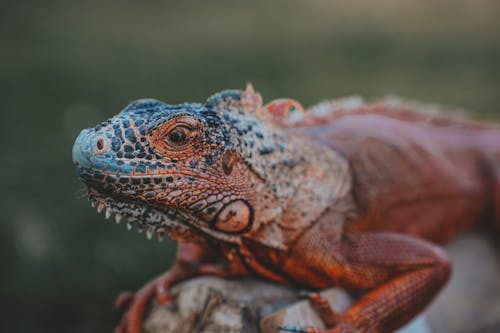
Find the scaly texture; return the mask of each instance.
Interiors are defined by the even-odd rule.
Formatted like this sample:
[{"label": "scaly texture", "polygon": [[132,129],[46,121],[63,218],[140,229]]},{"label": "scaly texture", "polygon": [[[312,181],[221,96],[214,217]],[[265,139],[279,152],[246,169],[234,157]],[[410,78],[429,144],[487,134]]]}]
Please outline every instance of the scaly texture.
[{"label": "scaly texture", "polygon": [[[295,283],[318,289],[335,285],[367,292],[360,300],[344,313],[336,314],[313,299],[330,332],[389,332],[406,323],[427,305],[447,281],[450,273],[450,264],[443,250],[429,241],[444,242],[458,231],[485,219],[500,221],[500,207],[500,130],[496,126],[446,117],[427,111],[432,108],[388,100],[367,106],[358,98],[322,103],[306,112],[296,100],[280,99],[263,106],[261,97],[249,85],[245,91],[229,90],[214,95],[204,104],[169,105],[155,100],[142,100],[132,103],[114,118],[81,132],[73,148],[73,159],[79,175],[87,185],[91,202],[108,217],[113,213],[118,223],[125,216],[129,227],[135,226],[150,237],[167,235],[181,242],[175,264],[167,273],[148,284],[135,294],[122,296],[117,305],[129,308],[116,332],[140,333],[142,316],[149,300],[155,296],[162,302],[170,301],[169,287],[177,282],[199,274],[230,275],[256,274],[275,281]],[[225,257],[228,264],[225,268],[216,264],[217,256]],[[307,329],[283,326],[283,330]]]}]

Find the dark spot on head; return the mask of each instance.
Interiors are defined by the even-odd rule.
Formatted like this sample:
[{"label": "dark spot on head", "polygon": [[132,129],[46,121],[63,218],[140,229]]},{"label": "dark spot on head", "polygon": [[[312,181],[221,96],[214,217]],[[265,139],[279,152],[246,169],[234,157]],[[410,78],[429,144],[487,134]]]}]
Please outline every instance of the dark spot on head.
[{"label": "dark spot on head", "polygon": [[205,163],[209,165],[212,165],[213,163],[213,159],[211,155],[204,155]]},{"label": "dark spot on head", "polygon": [[122,133],[120,128],[116,128],[118,129],[115,129],[114,133],[117,138],[122,139]]},{"label": "dark spot on head", "polygon": [[116,137],[112,137],[111,142],[111,146],[112,150],[116,152],[117,151],[120,149],[122,143],[120,139]]},{"label": "dark spot on head", "polygon": [[117,179],[116,178],[115,176],[109,175],[106,178],[106,182],[111,183],[111,184],[115,183]]},{"label": "dark spot on head", "polygon": [[269,154],[273,152],[274,151],[274,147],[269,146],[265,146],[260,149],[260,154],[263,155]]},{"label": "dark spot on head", "polygon": [[105,174],[99,172],[95,172],[97,173],[94,173],[94,178],[98,180],[100,180],[104,179],[105,175]]},{"label": "dark spot on head", "polygon": [[132,143],[135,143],[137,140],[134,132],[131,128],[127,128],[125,131],[125,135],[126,139]]},{"label": "dark spot on head", "polygon": [[283,165],[287,166],[288,167],[293,167],[295,164],[293,160],[286,158],[282,160]]},{"label": "dark spot on head", "polygon": [[124,152],[127,153],[131,153],[135,150],[134,149],[133,147],[129,145],[125,145],[124,148]]},{"label": "dark spot on head", "polygon": [[135,149],[139,151],[144,151],[144,148],[138,141],[135,145]]},{"label": "dark spot on head", "polygon": [[223,156],[222,159],[222,168],[224,172],[226,175],[230,175],[233,169],[233,166],[236,160],[236,158],[235,154],[231,151],[226,151]]}]

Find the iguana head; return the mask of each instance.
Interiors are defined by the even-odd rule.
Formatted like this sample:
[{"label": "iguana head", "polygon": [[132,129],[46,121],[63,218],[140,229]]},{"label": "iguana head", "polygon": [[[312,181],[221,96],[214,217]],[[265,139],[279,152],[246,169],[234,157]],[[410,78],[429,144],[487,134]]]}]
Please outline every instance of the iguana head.
[{"label": "iguana head", "polygon": [[[78,173],[87,186],[90,200],[100,211],[105,209],[107,218],[114,213],[117,222],[126,217],[130,228],[134,223],[140,230],[146,230],[148,237],[155,233],[161,236],[166,233],[176,240],[189,240],[195,237],[208,235],[216,239],[231,242],[239,242],[242,237],[262,232],[262,226],[279,222],[286,202],[298,186],[300,177],[290,178],[292,168],[298,173],[306,158],[294,149],[294,144],[286,137],[278,124],[283,108],[299,107],[293,103],[280,100],[263,108],[261,96],[249,86],[245,91],[229,90],[213,95],[203,104],[194,103],[190,104],[170,105],[151,99],[138,100],[130,104],[114,117],[80,133],[73,147],[73,159]],[[279,237],[272,240],[279,247]]]}]

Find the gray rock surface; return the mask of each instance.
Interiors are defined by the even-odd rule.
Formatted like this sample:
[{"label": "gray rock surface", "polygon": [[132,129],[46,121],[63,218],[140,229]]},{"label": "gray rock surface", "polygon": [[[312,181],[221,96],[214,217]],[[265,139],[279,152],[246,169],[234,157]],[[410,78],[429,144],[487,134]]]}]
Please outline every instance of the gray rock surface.
[{"label": "gray rock surface", "polygon": [[490,239],[478,233],[470,233],[459,236],[446,247],[453,263],[453,271],[451,279],[439,296],[425,312],[432,332],[469,333],[476,333],[500,332],[500,255],[497,240]]}]

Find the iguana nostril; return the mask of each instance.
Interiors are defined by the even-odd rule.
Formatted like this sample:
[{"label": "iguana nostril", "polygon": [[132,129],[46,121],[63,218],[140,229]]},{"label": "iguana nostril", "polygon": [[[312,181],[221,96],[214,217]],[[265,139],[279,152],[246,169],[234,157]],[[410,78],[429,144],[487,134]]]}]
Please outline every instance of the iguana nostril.
[{"label": "iguana nostril", "polygon": [[94,155],[101,155],[107,152],[109,147],[109,140],[106,139],[108,138],[103,137],[99,137],[95,142],[94,149]]},{"label": "iguana nostril", "polygon": [[102,150],[104,148],[104,144],[102,139],[99,139],[97,142],[97,148],[98,150]]}]

